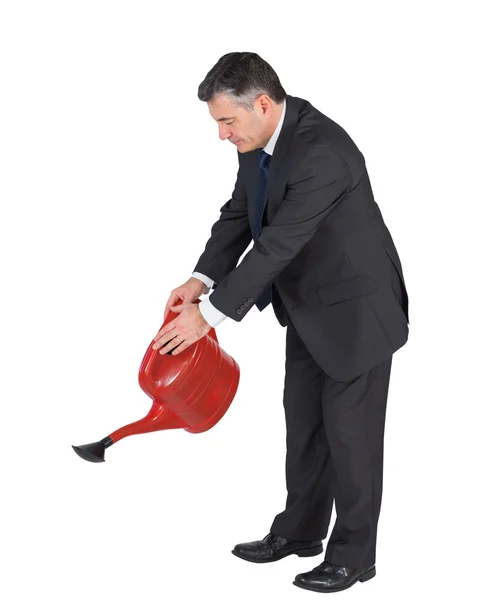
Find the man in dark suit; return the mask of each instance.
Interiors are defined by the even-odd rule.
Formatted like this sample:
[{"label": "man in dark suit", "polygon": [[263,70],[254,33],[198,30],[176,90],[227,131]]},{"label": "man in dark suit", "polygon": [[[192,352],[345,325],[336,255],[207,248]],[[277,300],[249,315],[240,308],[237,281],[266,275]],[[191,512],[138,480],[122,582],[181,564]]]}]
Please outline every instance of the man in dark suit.
[{"label": "man in dark suit", "polygon": [[[240,52],[224,55],[199,85],[199,98],[208,103],[210,114],[218,122],[220,139],[228,139],[238,147],[239,170],[231,199],[226,202],[189,280],[171,293],[166,309],[181,313],[155,336],[162,352],[183,350],[227,317],[240,322],[255,304],[261,310],[270,303],[280,324],[287,328],[284,399],[287,435],[286,474],[287,493],[286,509],[275,517],[268,534],[261,540],[237,544],[232,553],[253,562],[269,562],[293,554],[310,557],[322,552],[335,500],[337,518],[326,549],[325,561],[313,570],[296,576],[294,584],[306,589],[323,592],[346,589],[358,581],[366,581],[375,576],[376,533],[381,503],[385,412],[393,353],[406,343],[408,336],[408,297],[399,256],[373,195],[363,155],[346,132],[304,99],[286,94],[271,66],[255,53]],[[199,304],[193,301],[213,285],[213,293]],[[237,266],[238,260],[253,239],[253,246]],[[183,305],[172,306],[181,297]]]}]

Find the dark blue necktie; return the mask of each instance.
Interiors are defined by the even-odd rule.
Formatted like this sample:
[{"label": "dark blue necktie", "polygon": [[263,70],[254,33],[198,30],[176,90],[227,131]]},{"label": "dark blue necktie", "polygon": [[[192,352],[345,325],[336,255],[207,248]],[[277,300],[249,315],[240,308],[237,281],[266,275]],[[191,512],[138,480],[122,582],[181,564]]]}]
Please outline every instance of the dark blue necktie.
[{"label": "dark blue necktie", "polygon": [[[262,219],[267,181],[268,169],[271,156],[261,149],[259,153],[259,170],[260,168],[258,190],[256,198],[256,202],[254,226],[254,243],[260,235],[262,228]],[[256,302],[257,307],[261,311],[272,301],[272,286],[270,283],[263,292]]]}]

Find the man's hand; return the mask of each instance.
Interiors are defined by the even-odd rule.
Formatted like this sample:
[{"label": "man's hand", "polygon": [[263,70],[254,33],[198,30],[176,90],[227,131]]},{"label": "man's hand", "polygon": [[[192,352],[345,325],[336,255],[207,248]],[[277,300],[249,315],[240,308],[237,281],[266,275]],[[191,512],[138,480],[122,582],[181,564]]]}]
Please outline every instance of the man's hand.
[{"label": "man's hand", "polygon": [[180,314],[159,331],[154,338],[153,350],[161,347],[160,354],[164,354],[174,348],[176,348],[171,354],[178,354],[208,333],[211,327],[203,317],[199,309],[199,303],[185,303],[177,306],[173,306],[169,309]]},{"label": "man's hand", "polygon": [[164,321],[167,317],[170,309],[181,299],[183,304],[191,303],[199,297],[202,293],[206,294],[208,291],[208,287],[199,279],[195,277],[190,277],[186,282],[177,288],[173,289],[167,302],[164,311]]}]

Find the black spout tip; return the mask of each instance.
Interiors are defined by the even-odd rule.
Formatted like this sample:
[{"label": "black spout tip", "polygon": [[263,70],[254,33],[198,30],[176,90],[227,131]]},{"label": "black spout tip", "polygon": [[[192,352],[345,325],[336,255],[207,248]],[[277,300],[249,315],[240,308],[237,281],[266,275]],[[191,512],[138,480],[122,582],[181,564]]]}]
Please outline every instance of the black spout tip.
[{"label": "black spout tip", "polygon": [[104,455],[106,448],[113,444],[113,440],[108,436],[97,442],[88,444],[80,446],[72,446],[75,452],[82,458],[88,461],[93,462],[105,462]]}]

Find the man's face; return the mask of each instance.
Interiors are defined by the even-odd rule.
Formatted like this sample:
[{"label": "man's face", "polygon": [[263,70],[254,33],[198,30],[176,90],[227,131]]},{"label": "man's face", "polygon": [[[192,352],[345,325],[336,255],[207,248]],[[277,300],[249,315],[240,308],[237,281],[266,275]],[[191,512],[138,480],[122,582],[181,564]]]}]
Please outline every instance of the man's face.
[{"label": "man's face", "polygon": [[236,107],[224,93],[208,102],[209,112],[218,124],[220,140],[227,139],[237,147],[238,151],[242,153],[264,147],[272,135],[273,109],[274,102],[265,94],[258,97],[254,103],[254,110],[250,112],[241,107]]}]

